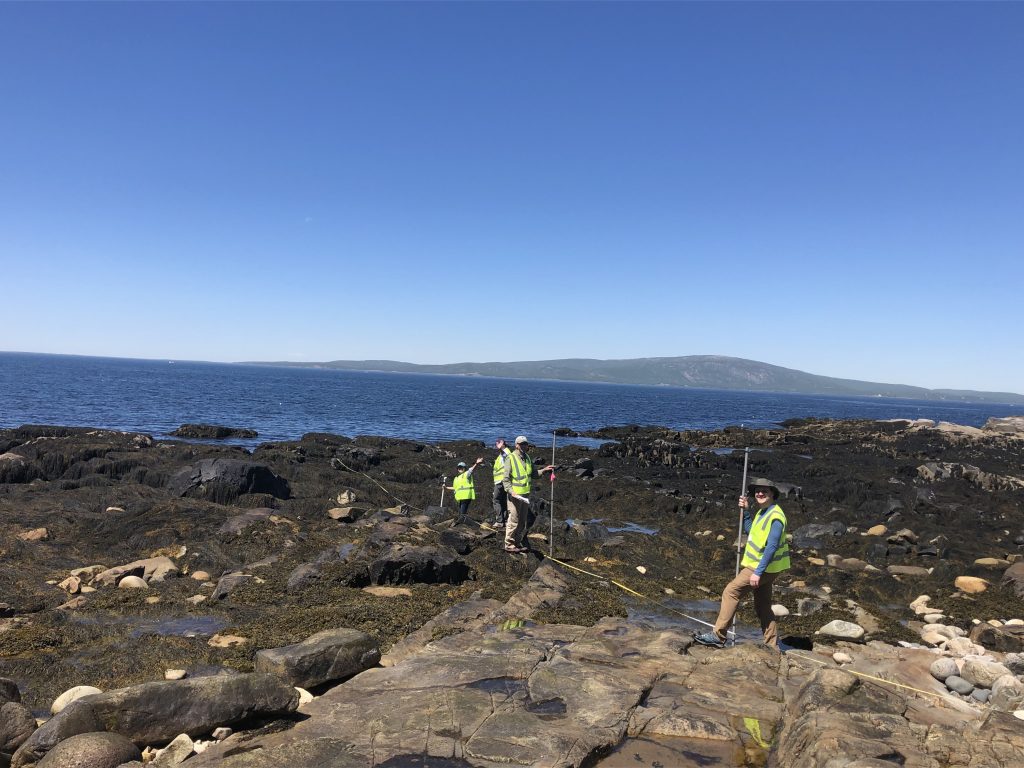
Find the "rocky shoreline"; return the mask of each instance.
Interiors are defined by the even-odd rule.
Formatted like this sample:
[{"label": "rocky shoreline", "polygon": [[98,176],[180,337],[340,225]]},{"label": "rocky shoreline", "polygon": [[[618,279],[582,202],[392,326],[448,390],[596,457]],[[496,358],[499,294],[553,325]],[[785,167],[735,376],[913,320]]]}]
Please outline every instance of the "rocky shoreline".
[{"label": "rocky shoreline", "polygon": [[[551,489],[543,482],[528,555],[507,555],[481,521],[489,518],[490,479],[482,475],[469,521],[440,506],[440,482],[457,461],[491,453],[474,441],[429,445],[393,439],[316,434],[252,449],[79,428],[27,426],[0,434],[0,766],[216,765],[221,766],[621,766],[627,765],[938,766],[1010,765],[1024,758],[1024,419],[992,420],[984,429],[911,421],[793,421],[776,430],[674,431],[656,427],[615,427],[584,435],[606,441],[597,450],[571,444],[558,449],[552,542],[548,541]],[[752,475],[772,477],[783,489],[795,566],[775,591],[785,654],[757,647],[750,605],[740,614],[742,643],[722,651],[694,647],[689,634],[710,617],[735,564],[736,502],[747,445]],[[213,437],[227,428],[188,424],[184,434]]]}]

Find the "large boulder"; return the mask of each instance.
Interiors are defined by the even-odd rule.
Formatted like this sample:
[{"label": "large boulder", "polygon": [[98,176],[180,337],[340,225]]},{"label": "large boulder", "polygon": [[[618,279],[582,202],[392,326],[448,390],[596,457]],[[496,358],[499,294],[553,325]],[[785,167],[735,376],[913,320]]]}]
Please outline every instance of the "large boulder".
[{"label": "large boulder", "polygon": [[1004,572],[1000,583],[1005,586],[1010,586],[1018,597],[1024,598],[1024,559],[1013,564]]},{"label": "large boulder", "polygon": [[286,500],[290,495],[290,487],[286,480],[274,474],[267,466],[239,459],[216,458],[203,460],[181,470],[171,477],[167,487],[173,495],[205,499],[218,503],[229,503],[242,494],[257,493],[267,494]]},{"label": "large boulder", "polygon": [[830,638],[842,640],[857,641],[863,640],[865,633],[865,629],[859,625],[854,623],[836,619],[821,627],[817,632],[817,634]]},{"label": "large boulder", "polygon": [[294,688],[275,676],[259,673],[237,675],[200,677],[174,681],[159,681],[111,691],[77,700],[38,729],[13,755],[12,768],[22,768],[38,761],[57,744],[79,734],[104,731],[120,734],[139,745],[168,742],[181,733],[197,736],[209,733],[215,727],[233,724],[254,716],[281,716],[296,710],[299,694]]},{"label": "large boulder", "polygon": [[11,754],[23,743],[27,740],[36,729],[36,723],[31,711],[24,705],[19,702],[6,702],[0,706],[0,753]]},{"label": "large boulder", "polygon": [[997,627],[985,623],[974,626],[970,634],[970,640],[988,649],[1005,653],[1018,653],[1024,651],[1024,626],[1009,626],[1005,625]]},{"label": "large boulder", "polygon": [[58,744],[44,756],[36,768],[116,768],[124,763],[141,759],[141,753],[138,747],[128,739],[118,733],[98,732],[92,732],[73,736]]},{"label": "large boulder", "polygon": [[1012,676],[1009,669],[1000,663],[981,659],[968,659],[964,661],[960,676],[975,686],[988,689],[992,688],[995,681],[1004,676],[1008,675]]},{"label": "large boulder", "polygon": [[418,546],[396,543],[385,548],[369,566],[369,579],[372,584],[439,583],[459,584],[466,580],[470,574],[468,565],[450,548],[435,546]]},{"label": "large boulder", "polygon": [[75,686],[60,694],[52,703],[50,709],[51,714],[55,715],[59,713],[73,702],[86,696],[102,693],[102,690],[93,686]]},{"label": "large boulder", "polygon": [[261,650],[255,656],[255,670],[275,675],[287,681],[290,685],[308,689],[333,681],[344,679],[376,665],[380,659],[380,652],[376,640],[368,634],[354,629],[340,628],[321,631],[296,644],[279,648]]},{"label": "large boulder", "polygon": [[793,531],[793,539],[791,545],[796,549],[815,549],[820,550],[825,548],[824,538],[839,536],[846,532],[846,527],[842,522],[834,521],[829,523],[813,523],[802,526]]},{"label": "large boulder", "polygon": [[17,750],[13,755],[11,761],[11,768],[21,768],[37,763],[52,749],[59,743],[79,734],[103,731],[104,727],[90,705],[82,700],[77,700],[68,705],[59,713],[39,727]]}]

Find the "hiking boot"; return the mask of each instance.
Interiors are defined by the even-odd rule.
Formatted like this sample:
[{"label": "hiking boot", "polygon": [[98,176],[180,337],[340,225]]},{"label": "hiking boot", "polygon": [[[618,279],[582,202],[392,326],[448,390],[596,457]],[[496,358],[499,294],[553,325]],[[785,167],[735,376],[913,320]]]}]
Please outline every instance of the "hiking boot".
[{"label": "hiking boot", "polygon": [[720,648],[724,648],[726,644],[724,640],[720,639],[716,633],[712,631],[694,634],[693,638],[696,643],[711,647]]},{"label": "hiking boot", "polygon": [[490,528],[496,531],[504,530],[505,526],[504,524],[497,522],[491,522],[486,525]]},{"label": "hiking boot", "polygon": [[528,551],[525,547],[504,547],[504,551],[509,553],[516,554],[524,553]]}]

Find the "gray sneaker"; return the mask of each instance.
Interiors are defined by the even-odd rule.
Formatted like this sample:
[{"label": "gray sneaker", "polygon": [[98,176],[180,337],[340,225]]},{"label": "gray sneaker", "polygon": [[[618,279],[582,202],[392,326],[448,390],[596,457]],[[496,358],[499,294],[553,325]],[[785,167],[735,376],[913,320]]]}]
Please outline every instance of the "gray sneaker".
[{"label": "gray sneaker", "polygon": [[726,642],[719,638],[715,632],[711,631],[707,631],[699,634],[694,634],[693,638],[696,643],[710,647],[721,648],[725,648]]}]

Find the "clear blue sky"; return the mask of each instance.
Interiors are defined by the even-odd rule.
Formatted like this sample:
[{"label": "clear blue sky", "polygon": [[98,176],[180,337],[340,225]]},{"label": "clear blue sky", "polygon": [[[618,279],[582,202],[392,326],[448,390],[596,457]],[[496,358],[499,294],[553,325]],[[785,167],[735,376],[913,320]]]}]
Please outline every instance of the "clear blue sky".
[{"label": "clear blue sky", "polygon": [[387,358],[422,363],[721,354],[749,358],[826,375],[914,385],[1024,392],[1024,3],[579,3],[141,3],[0,3],[0,279],[3,283],[1,350],[226,361]]}]

